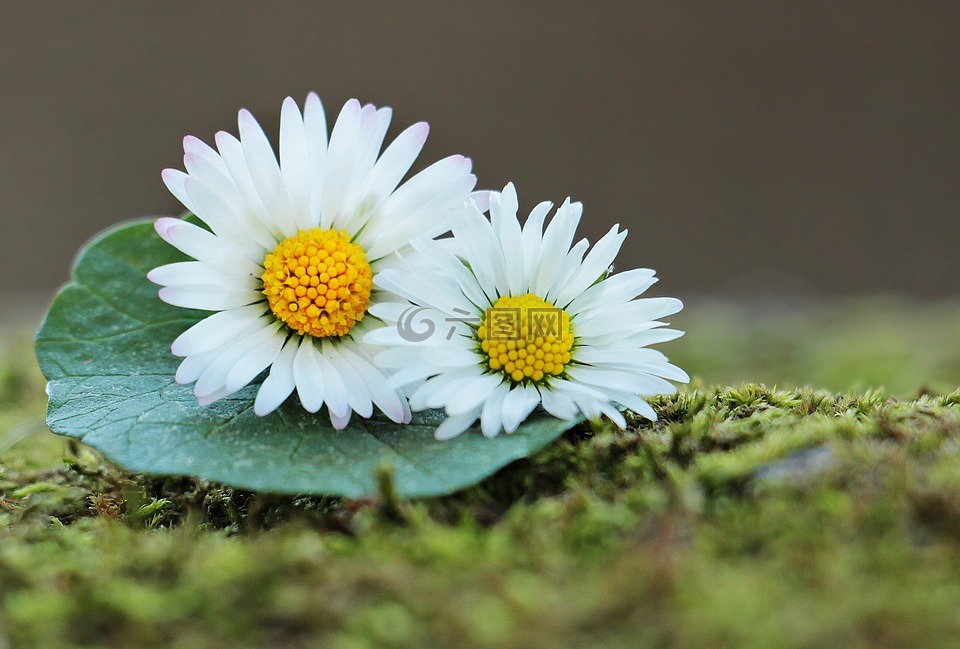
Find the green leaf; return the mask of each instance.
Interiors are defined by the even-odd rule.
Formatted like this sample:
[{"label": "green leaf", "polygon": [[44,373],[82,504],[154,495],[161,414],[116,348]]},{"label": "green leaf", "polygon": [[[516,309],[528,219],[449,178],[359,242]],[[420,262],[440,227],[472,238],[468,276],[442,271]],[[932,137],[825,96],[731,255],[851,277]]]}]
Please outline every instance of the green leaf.
[{"label": "green leaf", "polygon": [[334,431],[325,411],[311,416],[294,397],[269,417],[257,418],[252,409],[256,384],[207,408],[199,408],[189,386],[176,385],[174,377],[179,360],[170,353],[170,342],[207,313],[171,307],[158,299],[157,288],[145,279],[149,269],[186,258],[156,236],[151,222],[137,222],[112,229],[89,243],[76,260],[72,281],[57,295],[36,336],[36,349],[41,368],[49,383],[48,425],[53,432],[80,439],[129,470],[155,475],[188,475],[258,491],[290,494],[307,493],[361,497],[377,493],[376,471],[388,463],[392,468],[397,494],[409,497],[447,494],[476,483],[512,461],[533,454],[574,424],[545,416],[532,416],[516,433],[487,440],[474,429],[449,442],[434,441],[433,432],[444,416],[436,411],[417,413],[411,425],[399,426],[376,413],[369,421],[356,417],[346,430]]}]

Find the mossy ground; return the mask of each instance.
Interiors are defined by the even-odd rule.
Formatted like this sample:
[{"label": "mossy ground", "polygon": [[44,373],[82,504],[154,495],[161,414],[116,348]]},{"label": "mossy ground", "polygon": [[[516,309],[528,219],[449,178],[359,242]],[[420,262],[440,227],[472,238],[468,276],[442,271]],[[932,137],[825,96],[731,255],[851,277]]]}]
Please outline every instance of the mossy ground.
[{"label": "mossy ground", "polygon": [[[691,332],[667,351],[700,380],[679,395],[654,400],[662,419],[655,424],[636,420],[625,433],[601,424],[576,429],[531,460],[519,462],[475,488],[448,498],[420,501],[271,498],[189,480],[152,480],[119,472],[84,447],[66,442],[44,431],[42,383],[34,368],[28,335],[8,334],[0,365],[0,649],[95,647],[915,647],[960,646],[960,392],[960,308],[876,302],[851,309],[823,309],[784,316],[706,307],[677,324]],[[780,389],[754,384],[716,387],[744,379],[780,383]]]}]

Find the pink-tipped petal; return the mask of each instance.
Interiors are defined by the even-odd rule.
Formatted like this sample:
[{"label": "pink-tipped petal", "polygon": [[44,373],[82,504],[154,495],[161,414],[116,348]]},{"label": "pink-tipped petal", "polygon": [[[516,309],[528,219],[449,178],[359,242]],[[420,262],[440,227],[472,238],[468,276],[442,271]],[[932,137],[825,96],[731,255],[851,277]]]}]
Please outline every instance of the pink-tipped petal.
[{"label": "pink-tipped petal", "polygon": [[488,190],[474,191],[470,196],[470,199],[475,207],[481,212],[488,212],[490,203],[492,192]]},{"label": "pink-tipped petal", "polygon": [[180,219],[169,217],[161,217],[154,222],[154,227],[159,236],[169,243],[170,241],[169,237],[171,229],[175,227],[179,223],[181,223]]},{"label": "pink-tipped petal", "polygon": [[206,146],[200,139],[192,135],[188,135],[183,138],[183,149],[185,153],[197,152],[198,151]]}]

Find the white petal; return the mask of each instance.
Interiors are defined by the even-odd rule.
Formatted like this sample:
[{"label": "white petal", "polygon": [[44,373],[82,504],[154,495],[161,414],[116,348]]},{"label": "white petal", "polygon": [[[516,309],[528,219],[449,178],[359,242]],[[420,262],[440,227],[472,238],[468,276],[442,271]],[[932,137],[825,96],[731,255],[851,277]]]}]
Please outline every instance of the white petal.
[{"label": "white petal", "polygon": [[502,429],[503,425],[502,414],[503,402],[505,398],[510,391],[510,386],[503,381],[489,396],[483,406],[481,417],[481,432],[487,438],[492,438],[497,436]]},{"label": "white petal", "polygon": [[427,364],[420,364],[391,371],[387,368],[383,368],[387,374],[387,385],[392,389],[401,390],[407,393],[412,391],[427,379],[443,372],[443,369]]},{"label": "white petal", "polygon": [[423,347],[419,345],[410,345],[385,349],[375,356],[376,366],[387,368],[402,368],[406,366],[428,364],[437,368],[453,368],[478,364],[479,357],[475,351],[457,346],[439,337],[442,342],[435,346]]},{"label": "white petal", "polygon": [[[683,332],[671,329],[659,328],[664,324],[657,322],[649,322],[645,323],[638,323],[633,327],[637,330],[628,333],[621,329],[599,336],[581,336],[584,344],[595,346],[602,346],[620,344],[638,347],[671,341],[683,336]],[[577,331],[578,336],[582,332]]]},{"label": "white petal", "polygon": [[277,409],[292,393],[296,386],[293,368],[294,360],[302,340],[300,336],[291,336],[284,345],[280,353],[273,362],[270,373],[259,389],[254,406],[254,412],[259,416],[263,416]]},{"label": "white petal", "polygon": [[294,99],[287,97],[283,103],[281,113],[279,154],[281,173],[293,213],[293,219],[299,230],[307,230],[312,228],[309,215],[310,185],[310,164],[304,120]]},{"label": "white petal", "polygon": [[532,282],[533,293],[539,295],[546,295],[549,289],[553,287],[558,273],[569,250],[582,213],[582,205],[578,203],[572,203],[568,197],[558,210],[545,230],[540,248],[540,262]]},{"label": "white petal", "polygon": [[238,120],[243,156],[254,186],[271,220],[285,237],[293,236],[297,231],[296,223],[275,153],[262,128],[250,112],[244,109],[239,112]]},{"label": "white petal", "polygon": [[389,145],[377,161],[368,177],[366,191],[375,204],[381,202],[394,191],[421,151],[429,132],[429,127],[426,122],[419,122],[407,128]]},{"label": "white petal", "polygon": [[578,415],[579,411],[575,403],[569,397],[565,396],[558,391],[550,389],[549,387],[544,387],[540,390],[541,394],[543,408],[550,414],[560,419],[567,420],[572,420]]},{"label": "white petal", "polygon": [[[482,367],[469,367],[462,370],[454,370],[436,378],[432,382],[439,383],[441,387],[433,392],[428,399],[427,408],[447,408],[452,404],[456,404],[452,410],[447,410],[448,414],[454,415],[468,412],[482,405],[482,399],[475,399],[476,393],[487,391],[487,386],[492,389],[502,382],[503,378],[499,376],[488,375],[484,376]],[[413,408],[413,398],[411,394],[410,403]],[[468,407],[462,406],[466,402],[470,402]],[[458,376],[458,372],[463,372],[463,376]]]},{"label": "white petal", "polygon": [[622,413],[610,403],[600,403],[600,411],[605,415],[622,430],[626,428],[626,422]]},{"label": "white petal", "polygon": [[[515,188],[512,183],[508,182],[498,200],[491,200],[491,221],[503,252],[507,284],[511,295],[520,295],[525,291],[526,287],[525,265],[523,253],[522,234],[519,222],[517,218],[518,200]],[[493,218],[494,212],[499,212],[499,217],[495,222]]]},{"label": "white petal", "polygon": [[337,230],[346,229],[351,236],[360,231],[371,217],[370,211],[366,205],[361,205],[361,191],[370,168],[360,169],[365,164],[364,159],[370,150],[369,141],[376,135],[377,109],[371,104],[366,104],[360,109],[359,123],[352,149],[351,165],[347,174],[341,176],[343,187],[337,189],[340,195],[339,204],[330,227]]},{"label": "white petal", "polygon": [[[412,338],[412,334],[407,331],[402,334],[401,339],[392,344],[382,345],[383,349],[375,355],[377,367],[400,368],[412,364],[421,365],[425,363],[441,368],[458,367],[462,365],[476,365],[479,359],[476,348],[477,344],[476,339],[472,334],[473,330],[468,327],[471,336],[461,336],[455,327],[453,335],[448,338],[439,327],[432,333],[427,328],[419,335],[423,340]],[[384,331],[381,329],[372,331],[363,338],[364,342],[376,342],[374,331]],[[413,326],[407,322],[401,324],[384,327],[395,330]]]},{"label": "white petal", "polygon": [[505,396],[503,404],[503,428],[506,433],[513,433],[540,402],[540,393],[533,386],[520,386],[514,388]]},{"label": "white petal", "polygon": [[623,345],[613,345],[606,347],[597,347],[585,345],[576,349],[576,359],[578,363],[593,365],[618,364],[629,365],[635,365],[643,363],[667,363],[667,357],[662,353],[653,349],[630,347]]},{"label": "white petal", "polygon": [[641,363],[619,362],[610,362],[596,365],[608,369],[617,370],[647,374],[682,383],[689,383],[689,377],[687,373],[680,368],[666,362]]},{"label": "white petal", "polygon": [[368,418],[372,415],[373,405],[369,391],[361,376],[345,356],[340,353],[338,345],[329,345],[324,350],[336,368],[343,382],[351,409],[364,418]]},{"label": "white petal", "polygon": [[225,388],[223,388],[197,398],[199,407],[205,407],[228,396],[232,393]]},{"label": "white petal", "polygon": [[489,304],[493,303],[508,289],[504,267],[505,263],[502,250],[489,222],[483,215],[474,209],[470,208],[458,212],[455,217],[456,222],[453,228],[454,239],[461,242],[459,253],[468,263],[488,299]]},{"label": "white petal", "polygon": [[594,386],[602,391],[614,389],[642,395],[671,394],[676,393],[676,387],[662,378],[634,371],[600,368],[589,366],[577,365],[568,367],[568,373],[573,380],[579,383]]},{"label": "white petal", "polygon": [[501,192],[491,192],[488,197],[488,203],[487,210],[492,228],[495,234],[499,236],[500,228],[500,218],[501,212],[500,208]]},{"label": "white petal", "polygon": [[261,279],[252,275],[229,271],[203,262],[194,261],[192,262],[178,262],[161,266],[151,270],[147,276],[148,280],[161,286],[190,285],[216,285],[228,288],[241,288],[259,290],[262,286]]},{"label": "white petal", "polygon": [[[390,326],[372,328],[360,338],[367,344],[389,347],[415,345],[423,347],[430,347],[444,343],[451,327],[458,331],[459,322],[435,309],[410,305],[401,312],[399,318],[384,317],[384,322]],[[372,308],[368,313],[377,315],[382,311],[378,307],[375,314]],[[455,312],[455,316],[461,315]]]},{"label": "white petal", "polygon": [[607,394],[611,400],[616,402],[638,414],[652,421],[656,421],[658,417],[656,413],[648,403],[638,396],[627,392],[617,391],[611,391]]},{"label": "white petal", "polygon": [[264,311],[263,305],[250,305],[250,306],[218,312],[196,323],[176,338],[171,346],[172,354],[183,357],[197,354],[215,349],[239,337],[252,330],[267,325],[267,321],[261,321]]},{"label": "white petal", "polygon": [[471,366],[450,371],[427,381],[410,394],[409,400],[412,410],[420,410],[428,408],[444,408],[477,379],[481,376],[482,369],[478,366]]},{"label": "white petal", "polygon": [[412,387],[427,379],[443,372],[443,368],[437,367],[431,364],[422,363],[421,364],[403,368],[389,373],[387,381],[387,385],[394,389],[399,389],[404,388],[408,393]]},{"label": "white petal", "polygon": [[471,371],[475,368],[479,368],[480,357],[475,355],[467,360],[458,354],[456,358],[452,358],[446,353],[439,354],[435,353],[421,357],[421,362],[392,372],[387,382],[391,386],[398,388],[416,383],[434,375],[446,372],[456,372]]},{"label": "white petal", "polygon": [[287,338],[286,330],[275,330],[273,335],[247,352],[232,368],[226,378],[226,389],[232,392],[240,389],[249,383],[272,364],[279,354]]},{"label": "white petal", "polygon": [[567,284],[578,270],[582,262],[583,257],[589,247],[589,242],[585,239],[580,239],[570,250],[564,258],[557,272],[553,285],[545,296],[546,300],[560,304],[555,295],[555,293]]},{"label": "white petal", "polygon": [[[442,273],[449,276],[458,285],[460,290],[469,301],[482,312],[489,304],[489,300],[475,275],[450,249],[444,242],[453,242],[452,238],[440,241],[418,238],[412,241],[410,245],[418,254],[412,258],[412,262],[421,267],[416,269],[420,274],[429,273]],[[408,262],[407,267],[413,265]]]},{"label": "white petal", "polygon": [[374,363],[377,367],[388,370],[395,369],[401,369],[412,365],[416,365],[420,364],[424,355],[424,350],[417,346],[411,345],[402,347],[389,348],[376,354],[374,358]]},{"label": "white petal", "polygon": [[553,207],[553,202],[541,202],[531,212],[524,224],[521,236],[524,260],[524,273],[527,283],[529,284],[535,270],[539,265],[540,255],[540,246],[542,239],[544,221],[546,216]]},{"label": "white petal", "polygon": [[[410,310],[417,308],[408,301],[404,300],[392,301],[388,301],[384,299],[371,304],[368,308],[367,313],[375,316],[384,322],[392,325],[397,323],[401,318],[405,317]],[[440,313],[428,308],[422,307],[422,312],[436,313]],[[418,312],[418,316],[422,316]]]},{"label": "white petal", "polygon": [[361,237],[366,241],[367,259],[378,260],[408,246],[410,241],[421,236],[436,237],[452,229],[455,210],[453,206],[461,205],[463,201],[476,182],[476,176],[467,174],[438,189],[429,200],[413,212],[398,220],[388,227],[386,219],[371,229],[369,234],[362,233]]},{"label": "white petal", "polygon": [[347,194],[344,201],[345,211],[354,212],[359,212],[366,200],[366,188],[368,184],[368,178],[375,164],[392,117],[392,110],[388,107],[377,110],[371,106],[363,108],[361,122],[361,129],[358,145],[357,157]]},{"label": "white petal", "polygon": [[188,175],[179,170],[173,169],[164,169],[161,173],[161,177],[168,190],[192,213],[197,212],[192,201],[187,194],[184,183]]},{"label": "white petal", "polygon": [[327,153],[327,128],[324,108],[318,96],[314,93],[310,93],[305,103],[303,116],[310,168],[309,175],[310,194],[309,201],[309,222],[311,228],[319,226],[324,182],[324,172]]},{"label": "white petal", "polygon": [[409,421],[410,411],[407,403],[399,391],[387,385],[387,379],[381,371],[374,367],[370,361],[361,357],[359,353],[346,344],[341,344],[338,350],[360,376],[369,391],[374,404],[393,421],[398,423]]},{"label": "white petal", "polygon": [[197,397],[205,397],[217,391],[226,389],[229,394],[242,388],[245,384],[240,385],[232,389],[227,384],[227,377],[238,362],[258,347],[269,345],[271,340],[277,337],[278,323],[274,322],[228,344],[221,348],[221,352],[214,361],[210,363],[199,377],[193,391]]},{"label": "white petal", "polygon": [[256,255],[262,255],[262,249],[272,248],[272,239],[263,227],[253,219],[247,217],[245,203],[234,185],[232,180],[225,176],[218,177],[216,171],[211,168],[204,169],[205,173],[199,173],[205,164],[189,164],[193,156],[189,154],[184,158],[189,167],[197,171],[183,180],[184,188],[194,208],[194,214],[203,221],[219,236],[231,241],[239,247],[250,250]]},{"label": "white petal", "polygon": [[191,223],[179,219],[164,217],[155,221],[155,229],[165,241],[177,249],[193,258],[221,268],[225,271],[258,275],[262,273],[262,269],[259,265],[260,260],[229,241],[220,238],[210,232]]},{"label": "white petal", "polygon": [[456,283],[440,276],[429,277],[407,272],[386,270],[379,273],[374,279],[375,285],[383,289],[405,298],[416,304],[428,304],[436,310],[449,316],[454,314],[456,309],[473,312],[473,305],[462,293]]},{"label": "white petal", "polygon": [[598,419],[601,415],[601,405],[606,402],[606,397],[600,396],[601,397],[594,396],[578,388],[584,387],[576,384],[572,384],[568,393],[577,405],[585,418],[592,421]]},{"label": "white petal", "polygon": [[329,413],[332,424],[335,430],[343,430],[349,424],[353,411],[348,407],[343,415],[339,415],[331,410]]},{"label": "white petal", "polygon": [[220,131],[215,136],[218,149],[223,160],[236,187],[246,206],[250,221],[256,222],[258,226],[272,235],[275,239],[279,240],[285,237],[265,206],[258,193],[244,157],[243,147],[240,141],[227,132]]},{"label": "white petal", "polygon": [[[399,345],[412,344],[404,337],[412,335],[423,335],[428,337],[433,335],[435,328],[430,328],[431,322],[426,325],[424,325],[425,329],[411,329],[409,333],[400,334],[396,326],[389,326],[373,330],[365,334],[361,339],[365,344],[389,347]],[[417,320],[418,325],[425,321],[421,320]]]},{"label": "white petal", "polygon": [[232,242],[254,259],[262,258],[263,252],[274,247],[276,240],[271,230],[264,225],[229,175],[220,156],[194,138],[205,153],[201,158],[193,151],[185,155],[185,163],[191,172],[190,177],[171,170],[164,173],[164,179],[169,188],[202,220],[220,237]]},{"label": "white petal", "polygon": [[656,282],[655,271],[648,269],[632,269],[627,271],[614,274],[602,281],[588,288],[571,302],[566,309],[572,315],[583,313],[595,308],[607,308],[611,305],[624,303],[633,299],[640,295]]},{"label": "white petal", "polygon": [[690,379],[689,375],[682,369],[669,363],[645,363],[636,365],[636,370],[644,371],[657,376],[681,383],[688,383]]},{"label": "white petal", "polygon": [[324,343],[316,357],[317,361],[323,374],[325,383],[325,402],[331,415],[335,415],[342,418],[350,411],[348,399],[344,383],[335,367],[327,357],[324,348],[330,346]]},{"label": "white petal", "polygon": [[676,330],[661,328],[645,331],[641,331],[632,336],[630,342],[639,345],[649,345],[672,341],[683,336],[685,332]]},{"label": "white petal", "polygon": [[381,210],[382,222],[388,224],[394,223],[413,213],[433,198],[439,190],[445,187],[460,177],[469,174],[472,164],[470,160],[461,155],[453,155],[432,164],[414,176],[400,187],[385,201]]},{"label": "white petal", "polygon": [[171,305],[186,308],[211,311],[219,311],[238,308],[263,301],[263,295],[258,291],[246,289],[230,289],[220,286],[172,286],[161,288],[158,294],[161,300]]},{"label": "white petal", "polygon": [[222,352],[228,344],[204,352],[187,356],[179,365],[175,375],[175,381],[179,384],[183,385],[195,382],[203,372]]},{"label": "white petal", "polygon": [[575,298],[600,279],[611,265],[619,251],[627,235],[626,231],[618,232],[619,224],[612,227],[593,247],[569,281],[562,285],[552,286],[549,292],[557,296],[557,305],[566,306]]},{"label": "white petal", "polygon": [[442,422],[435,432],[435,439],[442,441],[448,440],[458,436],[467,430],[477,418],[477,412],[473,412],[462,415],[454,416],[450,416]]},{"label": "white petal", "polygon": [[477,190],[470,195],[469,203],[482,213],[488,212],[490,203],[492,199],[498,192],[490,190]]},{"label": "white petal", "polygon": [[603,310],[596,310],[590,318],[584,313],[575,321],[577,335],[582,337],[593,336],[599,336],[616,331],[627,332],[641,323],[652,322],[662,317],[672,315],[682,310],[683,306],[682,302],[674,298],[641,298]]},{"label": "white petal", "polygon": [[476,378],[464,385],[461,389],[461,393],[449,399],[445,411],[450,415],[458,415],[474,411],[477,407],[482,407],[485,401],[503,381],[502,375],[487,374]]},{"label": "white petal", "polygon": [[322,408],[325,395],[325,378],[317,359],[318,353],[315,348],[314,339],[307,337],[302,341],[293,363],[294,377],[298,394],[304,407],[308,412],[315,413]]},{"label": "white petal", "polygon": [[[183,148],[185,155],[189,155],[195,159],[204,161],[208,165],[210,169],[215,171],[224,177],[229,179],[229,173],[226,168],[225,164],[217,151],[195,136],[188,135],[183,138]],[[194,172],[188,168],[188,172],[193,176]]]},{"label": "white petal", "polygon": [[354,168],[360,131],[361,113],[362,109],[358,100],[352,99],[345,103],[335,123],[331,134],[324,167],[323,189],[320,228],[328,229],[340,213],[344,196]]}]

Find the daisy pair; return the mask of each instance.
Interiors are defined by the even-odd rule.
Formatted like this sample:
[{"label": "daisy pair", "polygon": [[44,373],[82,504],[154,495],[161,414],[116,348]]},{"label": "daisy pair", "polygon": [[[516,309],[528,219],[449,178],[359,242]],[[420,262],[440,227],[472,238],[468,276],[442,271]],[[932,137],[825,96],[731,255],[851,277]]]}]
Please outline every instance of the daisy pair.
[{"label": "daisy pair", "polygon": [[[647,345],[676,338],[680,332],[662,328],[658,319],[680,311],[682,304],[671,298],[635,299],[656,281],[653,271],[642,269],[607,275],[626,234],[615,227],[590,250],[586,239],[572,244],[582,208],[568,199],[545,226],[551,204],[538,204],[521,227],[516,192],[511,184],[501,193],[471,193],[476,182],[469,159],[454,155],[430,165],[401,184],[424,144],[428,129],[424,122],[410,126],[381,152],[392,111],[351,100],[343,107],[329,135],[321,100],[311,93],[302,110],[288,97],[281,110],[279,158],[250,112],[239,113],[239,138],[218,132],[215,149],[190,136],[184,140],[184,172],[166,169],[162,176],[169,189],[207,228],[180,219],[160,218],[155,227],[162,238],[194,260],[157,267],[147,277],[161,286],[160,298],[171,305],[214,312],[174,340],[172,353],[183,358],[175,380],[193,386],[201,406],[238,392],[266,371],[253,406],[258,415],[268,415],[294,393],[310,413],[325,407],[335,428],[344,428],[353,416],[370,417],[375,406],[394,422],[409,423],[412,409],[443,408],[449,416],[435,433],[441,440],[464,432],[479,418],[484,436],[513,431],[538,405],[560,419],[606,416],[624,428],[621,405],[653,420],[657,416],[641,397],[676,391],[668,380],[687,381],[686,375]],[[404,318],[414,311],[439,324],[432,336],[408,336]]]}]

